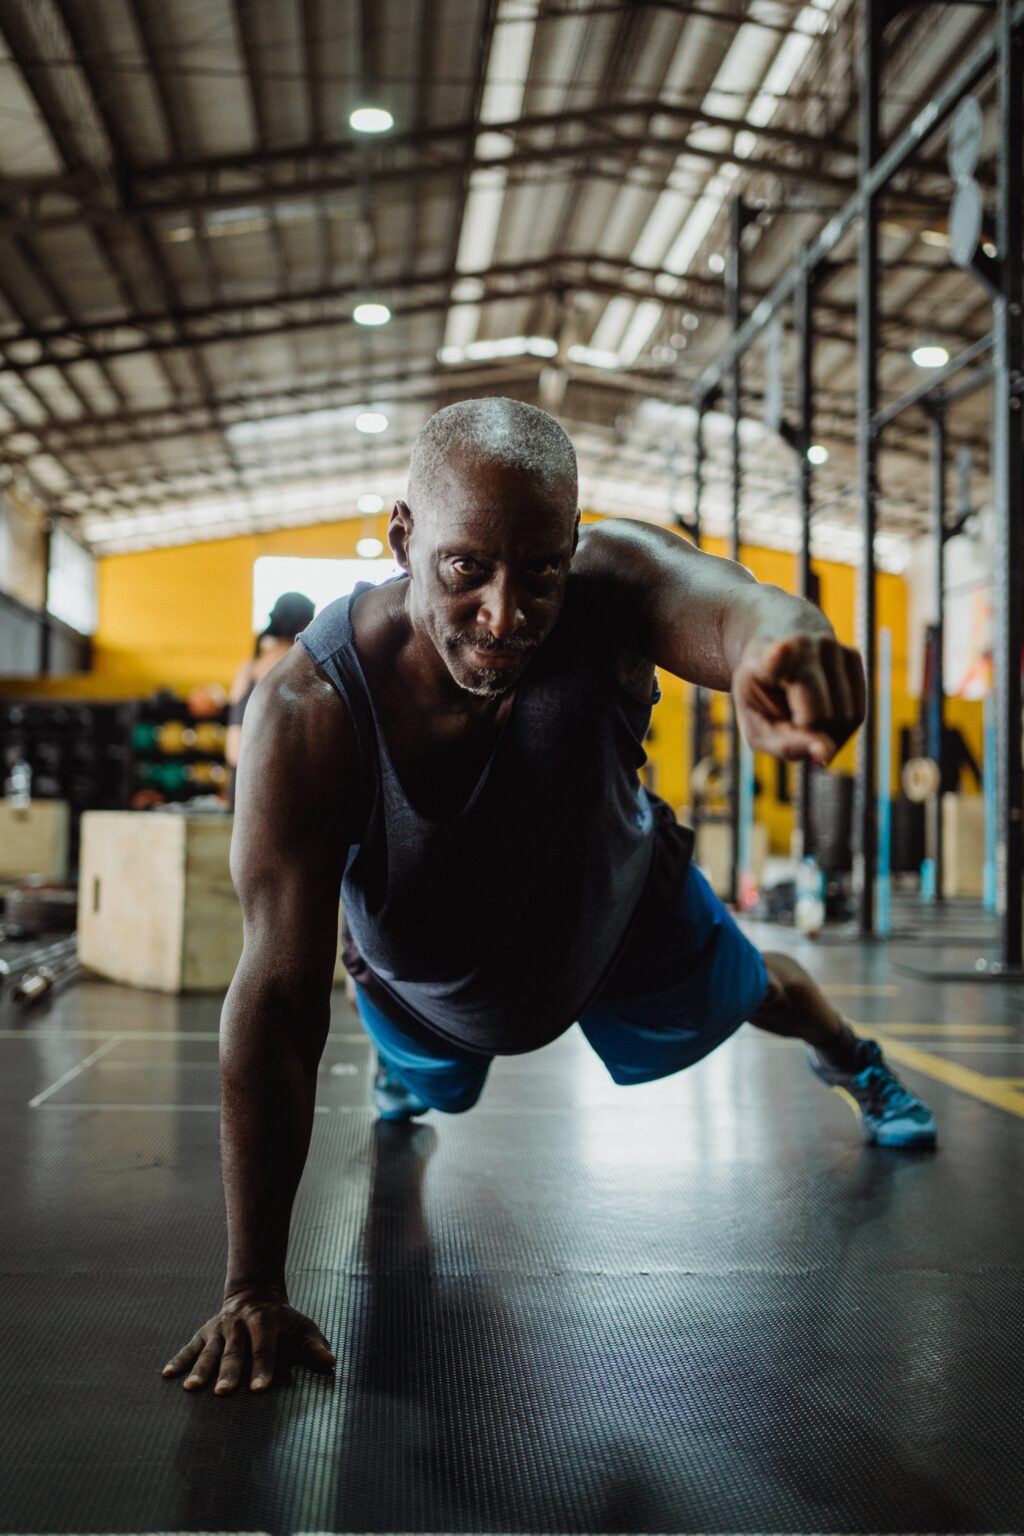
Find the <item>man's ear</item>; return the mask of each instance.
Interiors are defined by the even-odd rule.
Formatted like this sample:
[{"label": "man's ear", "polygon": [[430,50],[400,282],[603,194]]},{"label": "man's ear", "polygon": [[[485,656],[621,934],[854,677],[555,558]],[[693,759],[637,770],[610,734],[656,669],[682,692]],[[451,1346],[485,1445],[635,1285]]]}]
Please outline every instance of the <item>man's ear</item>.
[{"label": "man's ear", "polygon": [[412,512],[404,501],[398,500],[393,507],[390,517],[388,529],[388,542],[396,562],[406,573],[410,574],[408,551],[408,543],[412,532],[413,522]]}]

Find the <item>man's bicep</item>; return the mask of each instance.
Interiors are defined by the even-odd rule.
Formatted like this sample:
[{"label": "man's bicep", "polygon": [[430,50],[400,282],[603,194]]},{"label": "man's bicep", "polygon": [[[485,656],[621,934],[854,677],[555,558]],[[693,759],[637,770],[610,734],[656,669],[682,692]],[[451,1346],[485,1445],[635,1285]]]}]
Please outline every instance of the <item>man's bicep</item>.
[{"label": "man's bicep", "polygon": [[580,573],[593,594],[589,607],[603,618],[607,640],[627,645],[660,667],[691,682],[718,689],[729,688],[729,672],[723,653],[723,628],[731,608],[749,600],[750,589],[758,584],[745,568],[729,560],[707,554],[669,530],[626,519],[610,519],[589,531]]},{"label": "man's bicep", "polygon": [[277,964],[288,971],[309,966],[317,973],[333,966],[340,888],[349,848],[358,832],[354,811],[359,797],[359,764],[350,719],[340,698],[314,674],[311,661],[281,662],[275,672],[288,668],[278,679],[271,672],[254,694],[247,713],[245,747],[239,767],[231,858],[232,877],[242,904],[247,948],[273,949]]}]

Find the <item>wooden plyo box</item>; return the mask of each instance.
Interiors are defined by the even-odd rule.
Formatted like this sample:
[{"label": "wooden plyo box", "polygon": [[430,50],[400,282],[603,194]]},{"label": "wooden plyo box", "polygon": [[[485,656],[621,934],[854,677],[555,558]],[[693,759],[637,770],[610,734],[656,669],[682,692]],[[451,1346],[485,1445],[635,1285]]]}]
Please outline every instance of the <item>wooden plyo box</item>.
[{"label": "wooden plyo box", "polygon": [[[78,918],[78,952],[84,966],[112,980],[171,993],[225,990],[232,980],[244,944],[241,908],[230,877],[229,858],[233,817],[154,812],[97,812],[87,812],[82,816]],[[333,979],[339,985],[346,975],[339,956]]]},{"label": "wooden plyo box", "polygon": [[37,874],[52,882],[63,883],[68,880],[69,828],[70,819],[68,803],[63,801],[35,799],[24,809],[16,809],[0,797],[0,879],[14,879]]},{"label": "wooden plyo box", "polygon": [[942,797],[943,837],[943,894],[947,897],[982,897],[984,887],[985,831],[985,803],[982,797],[959,795],[947,792]]},{"label": "wooden plyo box", "polygon": [[[696,834],[695,861],[702,869],[716,894],[724,898],[729,890],[731,847],[731,828],[726,823],[699,823]],[[768,828],[760,823],[753,823],[751,842],[751,858],[752,872],[756,880],[760,880],[768,850]]]},{"label": "wooden plyo box", "polygon": [[84,966],[115,981],[172,993],[226,988],[232,979],[242,948],[242,916],[229,873],[229,852],[233,818],[154,812],[96,812],[82,815],[78,920],[79,955]]}]

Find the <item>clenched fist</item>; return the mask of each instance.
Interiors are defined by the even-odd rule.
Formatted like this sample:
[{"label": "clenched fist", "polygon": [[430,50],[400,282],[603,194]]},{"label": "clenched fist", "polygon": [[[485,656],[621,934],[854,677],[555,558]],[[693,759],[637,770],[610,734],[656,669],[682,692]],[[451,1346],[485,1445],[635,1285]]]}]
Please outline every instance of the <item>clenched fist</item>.
[{"label": "clenched fist", "polygon": [[863,664],[856,649],[841,644],[831,633],[797,633],[782,639],[754,639],[746,646],[732,679],[732,691],[741,727],[752,749],[766,752],[783,759],[808,759],[824,767],[864,720],[866,694]]}]

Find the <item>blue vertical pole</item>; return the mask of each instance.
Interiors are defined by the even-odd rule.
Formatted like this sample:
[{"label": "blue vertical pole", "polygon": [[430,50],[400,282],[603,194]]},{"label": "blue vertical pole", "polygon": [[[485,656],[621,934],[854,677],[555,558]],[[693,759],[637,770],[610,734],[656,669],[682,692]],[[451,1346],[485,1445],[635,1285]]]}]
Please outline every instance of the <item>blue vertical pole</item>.
[{"label": "blue vertical pole", "polygon": [[891,631],[882,627],[879,633],[877,772],[877,894],[875,932],[881,936],[887,936],[890,930],[891,811],[891,757],[892,739],[891,694],[892,656]]},{"label": "blue vertical pole", "polygon": [[746,878],[752,874],[753,850],[754,790],[754,754],[744,735],[740,730],[740,765],[738,837],[739,841],[737,866],[739,874],[737,897],[740,898],[748,882]]},{"label": "blue vertical pole", "polygon": [[997,907],[996,854],[997,832],[997,789],[998,767],[997,715],[992,694],[987,694],[983,701],[983,761],[984,841],[983,904],[986,911],[995,912]]}]

